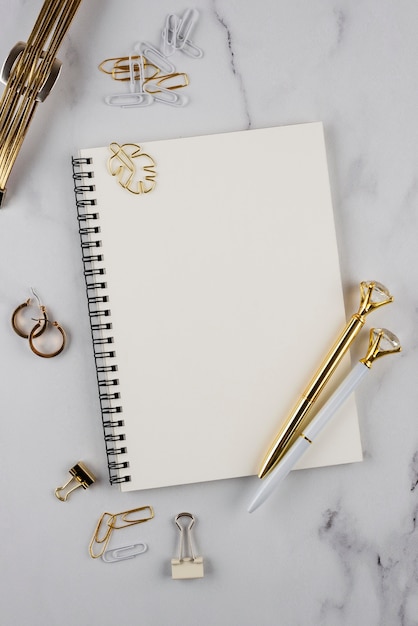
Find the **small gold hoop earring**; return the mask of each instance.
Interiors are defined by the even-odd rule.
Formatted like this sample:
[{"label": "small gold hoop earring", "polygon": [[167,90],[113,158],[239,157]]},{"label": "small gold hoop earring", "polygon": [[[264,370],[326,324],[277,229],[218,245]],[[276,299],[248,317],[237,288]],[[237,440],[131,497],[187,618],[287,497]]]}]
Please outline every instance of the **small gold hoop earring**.
[{"label": "small gold hoop earring", "polygon": [[[15,332],[21,337],[26,339],[29,337],[29,333],[20,327],[18,323],[18,318],[21,311],[32,304],[30,297],[27,301],[21,304],[14,310],[11,320],[12,326]],[[34,335],[34,337],[38,337],[44,332],[46,328],[47,318],[46,308],[41,305],[39,307],[43,316],[37,326],[38,329]]]},{"label": "small gold hoop earring", "polygon": [[29,344],[32,351],[38,356],[45,358],[51,358],[56,356],[62,352],[65,346],[66,342],[66,335],[64,330],[57,321],[51,322],[46,318],[45,327],[47,322],[48,323],[55,327],[60,333],[62,338],[62,342],[59,348],[55,351],[51,353],[44,353],[38,350],[34,345],[33,340],[40,334],[39,331],[43,324],[43,320],[41,318],[33,328],[30,333],[29,338]]}]

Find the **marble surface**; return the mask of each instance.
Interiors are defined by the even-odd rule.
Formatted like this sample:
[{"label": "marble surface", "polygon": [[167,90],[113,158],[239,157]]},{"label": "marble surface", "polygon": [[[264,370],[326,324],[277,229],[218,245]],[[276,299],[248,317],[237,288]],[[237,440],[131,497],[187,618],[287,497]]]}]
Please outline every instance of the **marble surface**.
[{"label": "marble surface", "polygon": [[[190,74],[189,103],[182,109],[156,104],[146,109],[121,111],[107,107],[102,100],[115,86],[96,67],[106,57],[125,55],[140,38],[156,44],[167,12],[182,13],[188,6],[167,1],[84,0],[59,55],[64,69],[54,92],[39,108],[11,176],[6,205],[0,212],[0,312],[2,395],[0,483],[2,497],[0,623],[5,626],[145,624],[149,626],[244,626],[278,624],[285,626],[416,626],[418,622],[418,435],[416,409],[418,403],[417,366],[418,260],[417,256],[418,142],[417,4],[411,0],[292,2],[277,1],[197,0],[193,5],[201,14],[193,39],[205,52],[200,61],[181,56],[181,68]],[[356,307],[358,282],[372,278],[387,284],[396,301],[379,313],[379,324],[397,333],[403,346],[402,354],[380,362],[356,395],[365,460],[358,464],[293,472],[276,495],[251,516],[244,510],[257,482],[256,477],[123,495],[108,485],[75,214],[70,158],[79,148],[139,137],[150,140],[321,120],[324,124],[347,315]],[[87,547],[99,515],[148,504],[155,506],[156,518],[140,528],[140,537],[150,545],[147,553],[128,562],[108,564],[90,559]],[[33,285],[69,334],[69,347],[58,359],[37,359],[9,326],[12,310],[29,296]],[[170,560],[176,551],[177,535],[172,518],[183,509],[196,513],[195,541],[205,560],[205,578],[186,582],[171,581]],[[41,7],[41,1],[0,0],[0,58],[5,58],[16,41],[26,39]],[[99,477],[97,484],[61,505],[52,492],[68,478],[67,469],[82,458]]]}]

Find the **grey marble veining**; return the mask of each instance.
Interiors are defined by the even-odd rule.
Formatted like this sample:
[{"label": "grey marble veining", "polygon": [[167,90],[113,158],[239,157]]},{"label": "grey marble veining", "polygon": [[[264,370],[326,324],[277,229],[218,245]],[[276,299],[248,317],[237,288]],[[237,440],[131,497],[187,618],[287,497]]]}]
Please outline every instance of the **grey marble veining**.
[{"label": "grey marble veining", "polygon": [[241,101],[244,106],[247,123],[246,128],[250,129],[252,125],[250,113],[248,107],[248,98],[244,79],[235,61],[235,54],[233,37],[229,25],[218,9],[217,2],[213,0],[213,12],[219,24],[224,30],[230,62],[230,68],[232,72],[234,81],[238,87],[241,97]]},{"label": "grey marble veining", "polygon": [[[182,110],[155,104],[146,109],[122,111],[105,106],[104,97],[119,87],[96,69],[104,58],[128,54],[135,42],[145,39],[157,45],[166,14],[187,9],[182,3],[123,0],[84,0],[58,56],[63,62],[62,76],[50,97],[39,106],[8,184],[7,205],[0,212],[0,358],[2,378],[1,488],[2,572],[0,623],[9,626],[145,624],[149,626],[270,626],[418,626],[418,430],[417,426],[418,316],[418,135],[417,4],[411,0],[294,2],[271,0],[196,0],[200,16],[193,39],[205,52],[200,61],[176,56],[177,68],[190,74],[189,103]],[[372,278],[386,283],[396,298],[393,304],[374,314],[373,324],[389,328],[399,336],[404,352],[374,365],[374,372],[356,394],[364,454],[363,463],[293,472],[273,498],[251,516],[245,510],[257,479],[251,478],[122,495],[108,486],[74,204],[70,157],[81,147],[104,145],[115,138],[150,140],[314,121],[323,121],[347,316],[357,307],[358,282]],[[156,518],[140,530],[150,550],[135,560],[109,565],[89,559],[87,548],[97,520],[104,510],[117,511],[147,504],[155,506]],[[68,330],[69,347],[62,359],[37,360],[10,328],[10,313],[28,296],[31,285],[37,289],[55,317]],[[170,561],[176,550],[177,535],[172,519],[181,510],[191,510],[198,517],[195,538],[205,561],[205,579],[183,583],[170,580]],[[41,6],[40,0],[0,1],[0,59],[5,58],[12,46],[27,37]],[[100,477],[96,485],[63,504],[54,499],[53,490],[65,481],[67,470],[82,458]],[[352,348],[353,360],[361,357],[361,346]]]}]

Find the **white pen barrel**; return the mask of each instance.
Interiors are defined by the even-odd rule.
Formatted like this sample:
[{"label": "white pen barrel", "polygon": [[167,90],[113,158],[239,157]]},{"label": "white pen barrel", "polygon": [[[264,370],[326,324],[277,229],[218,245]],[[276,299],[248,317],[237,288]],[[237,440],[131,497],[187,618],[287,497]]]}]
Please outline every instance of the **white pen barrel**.
[{"label": "white pen barrel", "polygon": [[306,428],[303,433],[283,457],[280,462],[262,482],[248,509],[250,513],[262,504],[289,473],[298,461],[309,447],[316,437],[335,414],[338,409],[344,402],[368,372],[369,368],[360,361],[351,371]]},{"label": "white pen barrel", "polygon": [[263,480],[263,484],[269,484],[269,480],[276,485],[284,479],[294,467],[297,462],[311,445],[309,441],[303,437],[301,435],[283,457],[279,464],[277,466],[272,472],[270,476],[268,476]]},{"label": "white pen barrel", "polygon": [[322,408],[315,416],[308,426],[304,430],[304,434],[309,440],[313,441],[333,416],[338,409],[344,402],[363,378],[371,369],[361,362],[359,362],[346,377]]},{"label": "white pen barrel", "polygon": [[283,457],[280,462],[267,477],[262,480],[254,498],[253,499],[248,508],[248,512],[252,512],[262,504],[269,496],[274,489],[280,484],[293,468],[296,463],[303,455],[310,445],[309,441],[302,437],[299,437],[290,449]]}]

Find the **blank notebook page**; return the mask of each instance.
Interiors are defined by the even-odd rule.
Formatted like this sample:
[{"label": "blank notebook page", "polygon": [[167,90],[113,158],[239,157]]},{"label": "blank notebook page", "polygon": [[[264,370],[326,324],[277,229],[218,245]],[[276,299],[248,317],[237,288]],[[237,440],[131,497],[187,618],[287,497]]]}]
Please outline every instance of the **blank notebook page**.
[{"label": "blank notebook page", "polygon": [[[98,220],[116,356],[124,434],[127,453],[119,457],[130,465],[120,473],[131,478],[120,486],[125,491],[252,475],[256,474],[272,439],[346,322],[345,316],[322,123],[307,124],[144,143],[132,137],[155,162],[156,186],[150,193],[135,195],[123,188],[107,169],[110,147],[82,150],[79,156],[92,158]],[[355,402],[351,397],[305,457],[299,467],[327,465],[361,460],[361,450]],[[348,356],[335,377],[336,383],[348,371]]]}]

